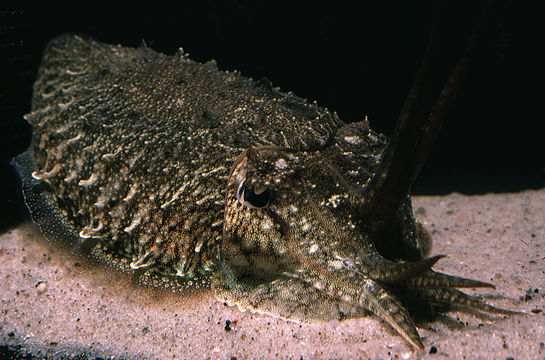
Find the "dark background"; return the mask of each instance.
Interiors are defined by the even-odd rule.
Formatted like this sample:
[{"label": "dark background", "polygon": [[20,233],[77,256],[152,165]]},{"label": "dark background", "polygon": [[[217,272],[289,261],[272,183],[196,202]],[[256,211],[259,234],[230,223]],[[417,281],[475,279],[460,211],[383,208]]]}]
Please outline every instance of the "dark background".
[{"label": "dark background", "polygon": [[[21,116],[29,111],[32,86],[43,49],[49,40],[66,32],[85,33],[103,42],[139,46],[144,39],[146,44],[157,51],[172,54],[181,46],[195,60],[203,62],[214,58],[221,69],[235,69],[255,79],[267,77],[273,84],[335,111],[346,122],[359,121],[367,114],[374,129],[390,135],[422,59],[436,8],[436,1],[394,1],[353,6],[341,2],[297,4],[269,1],[207,1],[176,2],[176,6],[149,2],[118,9],[93,2],[73,2],[70,6],[22,8],[0,11],[0,231],[15,225],[25,216],[17,186],[16,175],[9,165],[10,158],[25,150],[30,140],[30,129]],[[463,84],[430,157],[413,189],[417,194],[442,194],[455,191],[472,194],[477,193],[516,191],[545,187],[545,145],[543,127],[545,119],[545,1],[499,1]],[[484,1],[451,2],[443,24],[446,31],[437,63],[439,70],[435,79],[437,94],[456,63],[481,12]]]}]

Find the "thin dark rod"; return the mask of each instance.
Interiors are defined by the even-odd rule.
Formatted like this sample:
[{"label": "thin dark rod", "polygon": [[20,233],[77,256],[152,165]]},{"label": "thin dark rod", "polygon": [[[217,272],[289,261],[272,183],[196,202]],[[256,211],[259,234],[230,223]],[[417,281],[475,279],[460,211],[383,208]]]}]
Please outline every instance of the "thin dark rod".
[{"label": "thin dark rod", "polygon": [[[425,103],[430,89],[439,39],[439,24],[445,15],[445,6],[441,3],[437,12],[423,62],[418,73],[417,78],[403,107],[394,133],[383,155],[379,168],[367,186],[363,197],[364,205],[363,210],[372,221],[382,223],[392,219],[409,192],[430,151],[432,145],[438,133],[457,92],[468,69],[469,60],[481,37],[495,0],[490,0],[487,5],[481,18],[475,29],[461,58],[455,68],[432,109],[431,113],[427,116]],[[427,120],[422,126],[422,119]]]}]

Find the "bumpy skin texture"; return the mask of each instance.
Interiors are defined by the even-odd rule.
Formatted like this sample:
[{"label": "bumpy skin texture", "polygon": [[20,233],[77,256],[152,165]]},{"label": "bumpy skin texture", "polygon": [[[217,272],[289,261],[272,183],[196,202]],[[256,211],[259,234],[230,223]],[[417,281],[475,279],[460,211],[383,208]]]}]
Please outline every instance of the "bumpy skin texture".
[{"label": "bumpy skin texture", "polygon": [[74,35],[66,35],[52,41],[46,51],[35,83],[32,112],[25,117],[33,125],[33,142],[30,152],[15,160],[23,179],[26,200],[34,219],[48,238],[55,241],[69,237],[84,248],[127,262],[133,268],[164,276],[191,279],[202,276],[211,278],[213,291],[220,300],[248,309],[296,321],[341,319],[371,312],[381,317],[418,349],[423,346],[406,307],[415,303],[429,307],[463,305],[490,311],[500,311],[458,291],[454,287],[491,285],[477,281],[448,276],[430,270],[439,257],[425,258],[430,248],[430,236],[413,216],[409,197],[383,232],[376,234],[362,212],[364,189],[377,167],[388,140],[370,129],[366,121],[345,125],[334,113],[274,87],[265,79],[256,82],[233,72],[219,71],[214,62],[199,65],[182,53],[168,57],[144,47],[135,49],[103,44]]}]

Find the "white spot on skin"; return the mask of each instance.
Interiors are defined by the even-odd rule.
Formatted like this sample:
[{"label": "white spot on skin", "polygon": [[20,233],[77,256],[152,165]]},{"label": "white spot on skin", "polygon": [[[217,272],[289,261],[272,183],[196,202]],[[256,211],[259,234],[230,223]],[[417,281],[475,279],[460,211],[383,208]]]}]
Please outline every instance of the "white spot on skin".
[{"label": "white spot on skin", "polygon": [[324,289],[324,284],[322,282],[318,281],[317,281],[313,284],[316,289],[321,291],[322,290]]},{"label": "white spot on skin", "polygon": [[313,254],[318,251],[319,247],[317,244],[313,244],[309,249],[309,251],[308,249],[309,254]]},{"label": "white spot on skin", "polygon": [[172,203],[179,198],[179,196],[183,193],[187,186],[187,183],[184,183],[173,195],[170,200],[164,203],[160,206],[162,210],[168,206]]},{"label": "white spot on skin", "polygon": [[141,223],[142,218],[146,215],[147,211],[146,207],[141,207],[136,214],[131,223],[128,227],[124,228],[124,231],[129,234]]},{"label": "white spot on skin", "polygon": [[212,228],[220,227],[223,223],[223,220],[219,220],[215,222],[210,225],[211,229]]},{"label": "white spot on skin", "polygon": [[133,269],[138,269],[140,268],[149,266],[152,262],[153,252],[150,250],[141,257],[138,259],[130,263],[130,267]]},{"label": "white spot on skin", "polygon": [[63,180],[67,183],[68,183],[72,182],[77,176],[77,172],[75,171],[71,171],[73,172],[70,172],[68,176]]},{"label": "white spot on skin", "polygon": [[56,175],[62,168],[63,167],[59,164],[55,164],[55,166],[48,172],[38,172],[36,171],[32,173],[32,177],[37,180],[49,179],[50,178]]},{"label": "white spot on skin", "polygon": [[54,90],[51,91],[47,93],[42,93],[41,95],[42,99],[46,100],[50,98],[54,95],[55,95],[56,91]]},{"label": "white spot on skin", "polygon": [[80,180],[78,184],[79,185],[85,187],[91,186],[91,185],[95,184],[98,179],[98,177],[96,173],[93,173],[88,180]]},{"label": "white spot on skin", "polygon": [[133,198],[136,193],[136,191],[138,187],[136,184],[132,184],[127,195],[126,196],[123,200],[124,202],[128,202],[129,201]]},{"label": "white spot on skin", "polygon": [[267,217],[261,224],[261,229],[264,231],[269,231],[273,226],[273,222]]},{"label": "white spot on skin", "polygon": [[66,74],[73,76],[75,76],[79,75],[84,74],[84,71],[82,70],[73,70],[69,68],[66,69]]},{"label": "white spot on skin", "polygon": [[65,103],[58,103],[58,108],[59,106],[60,111],[63,111],[67,109],[73,102],[73,100],[71,100]]},{"label": "white spot on skin", "polygon": [[201,198],[202,199],[196,201],[195,203],[200,206],[201,205],[211,198],[213,198],[214,195],[206,195],[205,197]]},{"label": "white spot on skin", "polygon": [[195,252],[198,253],[199,253],[201,249],[205,239],[203,238],[202,237],[196,245],[194,249]]},{"label": "white spot on skin", "polygon": [[71,93],[78,89],[78,86],[76,85],[66,86],[66,85],[60,89],[63,95],[66,95]]},{"label": "white spot on skin", "polygon": [[338,260],[330,260],[329,262],[328,260],[328,265],[336,270],[343,268],[343,262]]},{"label": "white spot on skin", "polygon": [[73,123],[69,122],[68,122],[56,130],[56,131],[58,134],[62,134],[69,130],[70,129],[74,126]]},{"label": "white spot on skin", "polygon": [[371,139],[375,144],[378,140],[378,137],[371,132],[369,132],[368,135],[369,139]]},{"label": "white spot on skin", "polygon": [[347,143],[354,145],[358,145],[362,143],[362,139],[358,136],[345,136],[344,139]]},{"label": "white spot on skin", "polygon": [[94,228],[92,227],[93,223],[93,221],[91,218],[91,224],[90,224],[82,229],[82,231],[80,231],[79,236],[84,239],[90,238],[93,237],[97,237],[98,233],[103,229],[103,224],[102,220],[99,220],[98,226]]},{"label": "white spot on skin", "polygon": [[333,206],[333,208],[335,208],[339,205],[341,201],[345,196],[340,194],[335,194],[328,199],[327,204]]},{"label": "white spot on skin", "polygon": [[83,229],[83,230],[79,232],[79,238],[80,236],[83,240],[84,239],[90,238],[90,235],[86,232],[86,228]]},{"label": "white spot on skin", "polygon": [[183,277],[187,276],[186,275],[186,273],[182,270],[180,268],[176,268],[176,276]]},{"label": "white spot on skin", "polygon": [[290,204],[288,208],[291,213],[296,214],[298,212],[298,208],[294,205],[292,204],[291,206]]},{"label": "white spot on skin", "polygon": [[102,158],[108,160],[109,160],[115,157],[121,150],[121,148],[120,148],[114,153],[107,153],[102,155]]},{"label": "white spot on skin", "polygon": [[[107,200],[108,202],[108,198],[105,193],[101,193],[98,198],[94,205],[96,207],[99,209],[101,209],[105,207]],[[98,190],[103,191],[103,187]]]},{"label": "white spot on skin", "polygon": [[307,219],[304,216],[301,221],[301,230],[306,233],[307,232],[310,230],[311,226]]},{"label": "white spot on skin", "polygon": [[66,142],[67,144],[71,144],[77,141],[84,136],[83,135],[82,133],[78,133],[75,137],[72,138],[67,140]]},{"label": "white spot on skin", "polygon": [[201,176],[203,177],[207,177],[217,172],[219,172],[225,170],[225,168],[223,167],[220,167],[213,169],[207,172],[202,173]]},{"label": "white spot on skin", "polygon": [[275,165],[276,169],[280,170],[284,170],[287,169],[288,165],[284,158],[279,158],[275,163]]},{"label": "white spot on skin", "polygon": [[289,154],[288,157],[290,160],[297,162],[299,161],[299,158],[292,154]]},{"label": "white spot on skin", "polygon": [[128,227],[124,228],[124,232],[128,233],[129,234],[140,224],[141,220],[141,218],[135,218]]}]

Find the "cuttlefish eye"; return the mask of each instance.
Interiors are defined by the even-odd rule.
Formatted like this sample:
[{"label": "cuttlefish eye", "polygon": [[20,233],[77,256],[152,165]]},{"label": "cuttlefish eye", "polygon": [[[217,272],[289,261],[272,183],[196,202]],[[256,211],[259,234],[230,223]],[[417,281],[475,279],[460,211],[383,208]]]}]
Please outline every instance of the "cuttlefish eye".
[{"label": "cuttlefish eye", "polygon": [[253,209],[260,208],[264,208],[268,206],[272,197],[272,192],[267,186],[262,186],[251,188],[247,186],[243,182],[239,185],[236,196],[238,201],[243,205]]}]

